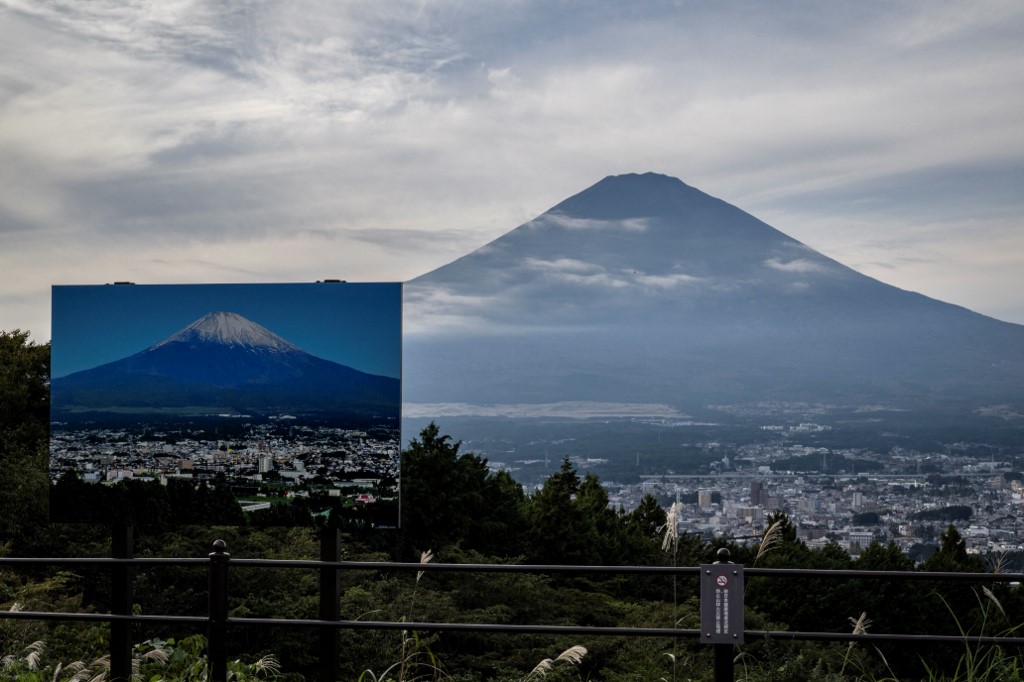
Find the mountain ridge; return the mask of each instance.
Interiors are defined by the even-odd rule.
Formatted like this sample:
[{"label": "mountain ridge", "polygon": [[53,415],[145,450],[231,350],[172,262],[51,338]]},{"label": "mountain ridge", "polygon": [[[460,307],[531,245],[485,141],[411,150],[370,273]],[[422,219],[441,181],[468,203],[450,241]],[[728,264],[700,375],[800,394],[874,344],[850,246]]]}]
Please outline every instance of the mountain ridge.
[{"label": "mountain ridge", "polygon": [[398,415],[401,398],[400,380],[394,378],[374,375],[308,353],[265,328],[237,314],[223,311],[207,314],[166,339],[130,356],[52,380],[52,402],[56,416],[102,412],[154,413],[198,408],[269,414],[287,412],[322,415],[363,415],[383,413]]},{"label": "mountain ridge", "polygon": [[405,305],[410,333],[406,343],[405,399],[412,402],[509,403],[553,403],[566,400],[639,401],[687,407],[715,402],[744,403],[766,400],[818,401],[961,410],[1002,402],[1021,403],[1024,380],[1024,328],[874,280],[818,252],[742,210],[668,176],[654,173],[607,177],[479,249],[405,284]]},{"label": "mountain ridge", "polygon": [[242,346],[253,350],[260,349],[275,351],[299,351],[300,349],[262,326],[236,313],[228,311],[215,311],[205,315],[183,329],[147,349],[151,351],[172,343],[216,342],[229,346]]}]

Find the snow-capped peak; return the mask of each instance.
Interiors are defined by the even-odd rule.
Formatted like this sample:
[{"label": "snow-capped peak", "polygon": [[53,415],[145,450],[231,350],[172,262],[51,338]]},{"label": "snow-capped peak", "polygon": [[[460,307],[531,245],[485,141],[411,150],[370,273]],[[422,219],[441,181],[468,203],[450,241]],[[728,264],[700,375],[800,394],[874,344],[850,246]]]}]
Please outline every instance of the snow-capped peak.
[{"label": "snow-capped peak", "polygon": [[172,343],[182,342],[187,343],[199,342],[223,344],[229,346],[240,346],[256,350],[268,350],[273,352],[296,351],[300,349],[262,326],[234,312],[217,311],[209,313],[173,335],[153,346],[150,350]]}]

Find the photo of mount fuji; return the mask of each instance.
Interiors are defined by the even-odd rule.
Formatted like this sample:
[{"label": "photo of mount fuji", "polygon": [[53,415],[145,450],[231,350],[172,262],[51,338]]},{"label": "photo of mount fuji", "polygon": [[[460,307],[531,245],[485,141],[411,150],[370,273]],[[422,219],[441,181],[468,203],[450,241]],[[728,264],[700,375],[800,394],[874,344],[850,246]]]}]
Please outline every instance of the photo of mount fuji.
[{"label": "photo of mount fuji", "polygon": [[264,414],[291,413],[324,415],[397,413],[400,395],[398,378],[370,374],[339,363],[314,356],[235,312],[210,312],[177,333],[132,356],[53,380],[52,392],[59,411],[132,411],[144,414],[148,410],[191,412],[219,410],[218,414],[254,412]]},{"label": "photo of mount fuji", "polygon": [[373,523],[396,524],[400,457],[402,293],[400,284],[353,284],[331,281],[308,284],[133,285],[55,286],[53,290],[50,473],[53,482],[68,476],[95,483],[183,480],[223,487],[238,499],[243,510],[279,515],[278,505],[298,499],[316,500],[317,509],[333,505],[372,509]]},{"label": "photo of mount fuji", "polygon": [[[318,341],[363,346],[363,350],[353,349],[350,361],[339,347],[334,360],[316,355],[238,312],[226,309],[206,312],[178,330],[133,353],[96,366],[64,374],[61,369],[62,355],[78,352],[70,346],[82,338],[71,327],[89,318],[78,307],[74,321],[64,322],[55,316],[55,330],[68,332],[54,335],[54,377],[51,389],[55,421],[86,414],[95,420],[99,414],[196,416],[205,414],[304,415],[327,419],[384,416],[396,419],[400,408],[400,287],[393,285],[391,309],[378,308],[373,317],[393,318],[384,332],[390,342],[381,343],[377,322],[354,316],[342,307],[317,313],[347,319],[346,339],[328,328],[322,332],[329,337]],[[166,292],[163,287],[125,285],[110,287],[85,287],[95,303],[102,305],[106,299],[143,298]],[[232,293],[251,305],[264,306],[275,298],[252,298],[247,285],[171,287],[193,298],[209,291]],[[103,327],[109,335],[133,336],[138,326],[151,327],[150,315],[135,317],[124,315],[121,327]],[[55,287],[55,309],[62,310],[63,298],[80,297],[83,292]],[[391,348],[390,366],[364,354],[373,349]],[[307,285],[280,285],[293,295],[281,303],[291,307]],[[312,285],[335,291],[357,285],[333,284]],[[308,335],[314,326],[307,317],[302,323]],[[200,295],[197,304],[210,308]],[[297,304],[294,315],[304,315]],[[183,320],[184,313],[172,317]]]}]

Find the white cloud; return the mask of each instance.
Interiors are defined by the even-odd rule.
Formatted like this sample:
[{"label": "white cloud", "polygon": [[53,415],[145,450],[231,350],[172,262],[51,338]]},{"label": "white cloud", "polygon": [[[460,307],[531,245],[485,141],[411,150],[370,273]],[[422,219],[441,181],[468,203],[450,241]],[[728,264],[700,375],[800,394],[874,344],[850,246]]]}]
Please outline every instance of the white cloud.
[{"label": "white cloud", "polygon": [[444,335],[457,334],[462,330],[471,329],[496,333],[513,331],[513,329],[490,318],[489,313],[502,304],[492,296],[469,294],[455,291],[447,286],[420,285],[406,286],[404,290],[404,305],[406,312],[403,321],[403,333],[415,336],[438,334]]},{"label": "white cloud", "polygon": [[633,288],[649,290],[669,290],[701,281],[700,278],[682,273],[648,274],[638,269],[621,269],[610,271],[602,265],[569,258],[561,258],[550,260],[527,258],[523,264],[525,268],[542,273],[547,280],[565,283],[619,289]]},{"label": "white cloud", "polygon": [[556,213],[550,213],[530,224],[531,228],[538,229],[550,225],[554,225],[569,230],[618,231],[642,233],[648,230],[650,222],[648,218],[632,218],[617,220],[595,219],[583,218]]},{"label": "white cloud", "polygon": [[[1019,47],[1024,7],[1013,1],[989,0],[967,6],[953,0],[822,5],[793,0],[770,4],[670,3],[633,7],[604,3],[570,6],[533,0],[496,6],[463,1],[354,3],[314,0],[257,3],[120,0],[0,0],[0,292],[0,328],[27,327],[48,337],[48,285],[55,280],[106,281],[113,270],[127,270],[139,281],[301,279],[330,270],[343,278],[410,279],[478,247],[609,174],[652,170],[667,173],[740,207],[843,263],[861,264],[900,286],[1024,321],[1016,292],[1024,289],[1024,239],[1018,226],[1024,198],[995,178],[1019,178],[1024,162],[1024,52]],[[562,229],[644,231],[644,221],[560,223]],[[588,284],[609,287],[643,284],[617,271],[590,278]],[[925,252],[938,256],[912,265],[905,257]],[[928,183],[940,171],[947,182],[939,190]],[[885,239],[888,251],[869,246]]]},{"label": "white cloud", "polygon": [[681,286],[688,286],[700,282],[701,278],[696,277],[680,273],[676,273],[664,275],[649,275],[641,273],[637,273],[634,278],[638,283],[646,287],[654,289],[675,289]]},{"label": "white cloud", "polygon": [[569,258],[561,258],[553,260],[547,260],[535,258],[526,258],[523,264],[527,269],[566,274],[595,274],[604,272],[604,268],[599,265]]},{"label": "white cloud", "polygon": [[803,274],[824,272],[827,269],[822,264],[806,259],[800,258],[787,261],[777,258],[772,258],[764,261],[764,265],[771,269],[791,273]]}]

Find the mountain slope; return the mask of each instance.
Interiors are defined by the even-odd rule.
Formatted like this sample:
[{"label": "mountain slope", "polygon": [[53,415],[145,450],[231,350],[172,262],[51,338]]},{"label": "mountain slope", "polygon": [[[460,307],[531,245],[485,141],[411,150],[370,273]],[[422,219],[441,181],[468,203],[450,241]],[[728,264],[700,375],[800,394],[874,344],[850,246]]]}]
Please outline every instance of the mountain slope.
[{"label": "mountain slope", "polygon": [[262,413],[296,412],[324,414],[377,412],[382,410],[397,415],[400,401],[400,387],[398,379],[367,374],[341,364],[313,356],[261,326],[231,312],[216,312],[206,315],[170,337],[130,357],[53,380],[52,392],[55,408],[71,412],[96,411],[162,411],[215,409]]},{"label": "mountain slope", "polygon": [[994,403],[1024,403],[1024,329],[881,283],[824,256],[735,207],[661,174],[611,176],[476,251],[406,284],[405,399],[412,402],[533,403],[573,400],[662,402],[681,407],[765,401],[800,401],[961,410]]}]

